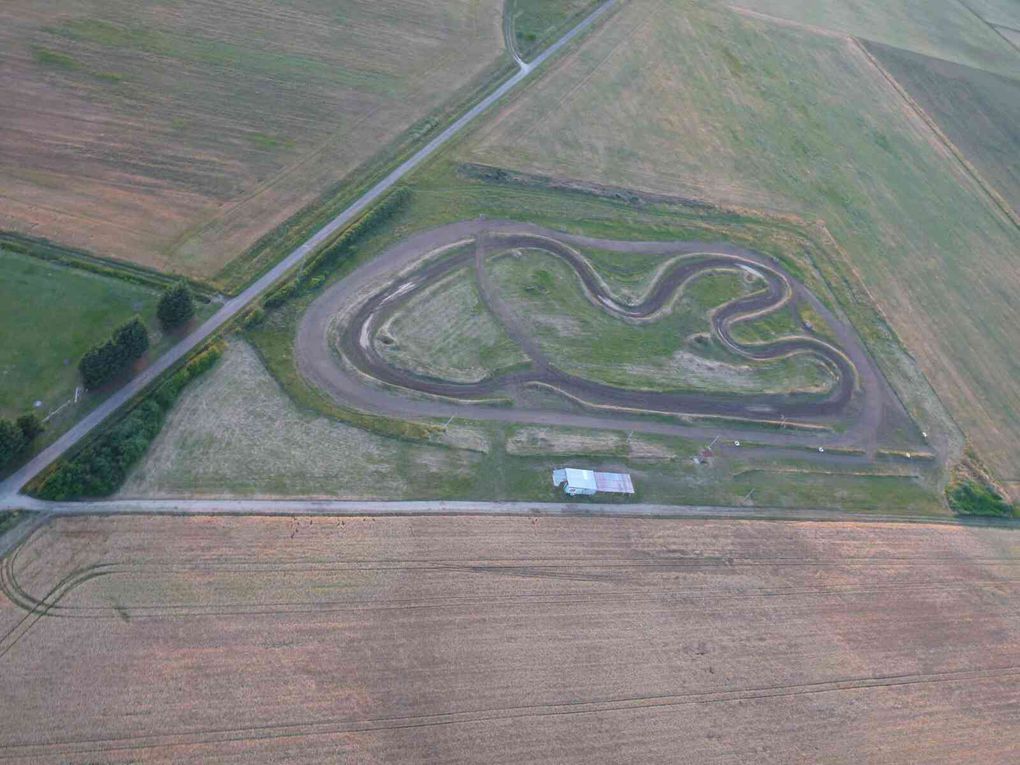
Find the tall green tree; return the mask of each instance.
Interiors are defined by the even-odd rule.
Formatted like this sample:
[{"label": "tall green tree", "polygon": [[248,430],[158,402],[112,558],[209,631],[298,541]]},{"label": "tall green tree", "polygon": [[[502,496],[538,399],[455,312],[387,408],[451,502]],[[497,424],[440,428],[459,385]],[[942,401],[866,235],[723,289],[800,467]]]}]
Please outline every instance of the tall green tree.
[{"label": "tall green tree", "polygon": [[43,431],[44,427],[38,416],[34,413],[27,413],[18,417],[16,423],[27,442],[31,442]]},{"label": "tall green tree", "polygon": [[126,370],[131,363],[142,356],[149,347],[148,332],[140,320],[136,317],[117,329],[112,339],[90,349],[79,362],[79,370],[86,389],[93,389],[101,386]]},{"label": "tall green tree", "polygon": [[157,307],[157,316],[165,330],[170,330],[182,325],[191,319],[195,313],[195,308],[193,295],[188,285],[184,282],[178,282],[164,292]]},{"label": "tall green tree", "polygon": [[26,441],[21,429],[15,423],[5,419],[0,419],[0,468],[5,467],[23,450],[26,445]]},{"label": "tall green tree", "polygon": [[94,389],[101,386],[123,370],[126,364],[122,351],[112,340],[108,340],[103,343],[92,348],[85,353],[79,363],[79,370],[84,386],[88,389]]},{"label": "tall green tree", "polygon": [[127,364],[141,357],[149,349],[149,339],[147,330],[139,318],[136,317],[119,328],[114,335],[114,342],[120,348]]}]

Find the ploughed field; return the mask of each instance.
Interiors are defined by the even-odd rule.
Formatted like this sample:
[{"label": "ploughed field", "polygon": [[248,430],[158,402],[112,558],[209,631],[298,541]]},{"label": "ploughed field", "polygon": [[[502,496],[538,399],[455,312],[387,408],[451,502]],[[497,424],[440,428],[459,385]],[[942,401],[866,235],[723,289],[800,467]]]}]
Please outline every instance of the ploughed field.
[{"label": "ploughed field", "polygon": [[854,761],[1013,762],[1020,743],[1020,619],[1015,604],[1020,540],[1012,530],[964,526],[511,517],[347,518],[83,517],[54,520],[37,531],[3,564],[0,603],[0,663],[5,681],[0,700],[0,759],[12,762],[259,762],[475,760],[494,762]]}]

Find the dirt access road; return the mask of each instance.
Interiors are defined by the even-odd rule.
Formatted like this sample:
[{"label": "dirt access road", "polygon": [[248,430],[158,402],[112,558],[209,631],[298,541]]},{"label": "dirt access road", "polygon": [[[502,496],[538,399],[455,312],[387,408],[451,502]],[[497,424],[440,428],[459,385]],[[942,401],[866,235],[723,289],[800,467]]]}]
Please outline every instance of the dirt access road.
[{"label": "dirt access road", "polygon": [[518,72],[462,115],[312,236],[237,296],[229,300],[209,319],[110,397],[64,434],[0,484],[0,497],[15,493],[49,465],[87,436],[96,427],[142,392],[159,377],[179,362],[267,291],[278,281],[385,194],[402,179],[467,127],[473,121],[513,90],[543,64],[603,16],[616,4],[616,0],[608,0],[546,49],[530,63],[519,62]]},{"label": "dirt access road", "polygon": [[[301,374],[339,403],[399,417],[461,417],[515,422],[616,429],[696,437],[748,438],[747,428],[701,427],[637,418],[642,412],[728,416],[745,420],[776,421],[789,416],[814,425],[846,424],[844,414],[852,419],[846,429],[755,431],[753,441],[776,446],[802,445],[861,448],[873,453],[883,416],[903,409],[852,328],[833,315],[815,296],[772,259],[730,244],[701,242],[623,242],[568,235],[531,224],[509,221],[473,220],[448,225],[408,237],[330,288],[310,306],[297,333],[295,355]],[[785,396],[720,396],[624,390],[568,375],[555,368],[518,329],[510,328],[534,362],[531,369],[471,384],[440,382],[389,365],[373,350],[370,340],[374,327],[398,305],[470,257],[478,259],[485,296],[483,255],[469,252],[442,260],[439,256],[473,242],[480,248],[538,247],[565,259],[579,276],[592,303],[621,317],[648,318],[664,307],[684,283],[705,268],[751,267],[768,282],[768,290],[724,306],[713,318],[716,333],[733,351],[757,358],[772,358],[805,350],[819,355],[836,370],[838,383],[825,399],[804,400]],[[641,306],[625,306],[614,302],[597,275],[573,247],[653,254],[697,254],[703,256],[696,264],[680,264],[663,273]],[[803,301],[824,317],[833,329],[839,348],[812,337],[783,340],[764,346],[743,346],[733,339],[728,328],[743,317],[768,310],[789,298]],[[471,400],[491,395],[510,385],[547,384],[588,405],[590,413],[485,406]],[[368,383],[365,376],[391,385],[443,398],[415,399]],[[354,368],[337,362],[337,349]],[[495,313],[503,319],[505,307],[493,306]]]},{"label": "dirt access road", "polygon": [[[21,510],[35,513],[37,522],[61,516],[89,515],[246,516],[354,516],[363,517],[412,516],[484,516],[573,517],[758,520],[875,523],[911,523],[998,527],[1020,529],[1020,519],[941,516],[845,511],[822,508],[791,508],[758,506],[740,507],[656,504],[652,503],[621,504],[577,499],[565,502],[405,500],[379,501],[320,499],[191,499],[187,498],[100,500],[57,502],[24,497],[0,499],[0,510]],[[31,524],[27,521],[15,527],[17,540]]]}]

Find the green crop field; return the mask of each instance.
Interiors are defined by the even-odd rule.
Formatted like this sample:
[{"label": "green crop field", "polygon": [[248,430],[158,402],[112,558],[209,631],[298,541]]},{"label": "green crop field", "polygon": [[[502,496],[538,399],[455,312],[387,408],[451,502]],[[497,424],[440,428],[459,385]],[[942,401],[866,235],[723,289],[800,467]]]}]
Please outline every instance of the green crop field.
[{"label": "green crop field", "polygon": [[1011,78],[875,43],[866,43],[867,48],[932,119],[969,161],[974,164],[981,177],[1001,195],[1020,221],[1020,76]]},{"label": "green crop field", "polygon": [[985,0],[981,2],[946,0],[741,0],[729,5],[791,25],[829,34],[847,34],[1009,76],[1020,76],[1020,61],[1011,45],[991,26],[993,19],[1017,18],[1016,3],[1006,0]]},{"label": "green crop field", "polygon": [[5,106],[0,112],[0,228],[22,231],[110,256],[209,280],[269,232],[342,181],[403,134],[412,137],[432,129],[443,105],[486,84],[506,61],[501,30],[502,0],[341,0],[332,3],[319,0],[111,0],[102,4],[86,0],[11,0],[0,5],[0,100]]},{"label": "green crop field", "polygon": [[79,384],[77,364],[82,354],[93,345],[106,339],[114,329],[137,313],[145,319],[152,333],[156,330],[155,307],[160,293],[152,289],[77,269],[52,264],[36,258],[0,249],[0,321],[4,339],[0,346],[0,416],[14,416],[32,410],[35,401],[43,402],[38,410],[42,417],[73,397],[75,387]]},{"label": "green crop field", "polygon": [[[1020,243],[1016,227],[940,141],[855,41],[683,0],[633,0],[503,114],[488,123],[460,154],[473,161],[532,173],[695,198],[724,205],[797,218],[833,243],[826,255],[836,281],[859,279],[969,438],[1004,480],[1020,475],[1020,460],[1012,446],[1020,437],[1019,301],[1020,273],[1014,266]],[[914,407],[920,423],[933,429],[938,407],[921,379],[901,379],[887,367],[901,397]]]}]

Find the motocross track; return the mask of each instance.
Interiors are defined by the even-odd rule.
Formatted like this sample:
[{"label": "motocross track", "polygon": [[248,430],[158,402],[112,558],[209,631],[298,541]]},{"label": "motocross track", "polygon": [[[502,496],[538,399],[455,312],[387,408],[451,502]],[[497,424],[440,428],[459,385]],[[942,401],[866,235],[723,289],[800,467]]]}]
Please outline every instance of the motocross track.
[{"label": "motocross track", "polygon": [[[693,435],[710,432],[701,428],[635,418],[642,413],[709,416],[764,422],[791,422],[822,427],[811,433],[763,432],[754,440],[772,444],[797,443],[855,445],[872,450],[884,410],[902,408],[852,328],[838,318],[774,259],[731,244],[692,241],[626,242],[580,237],[518,222],[478,220],[456,223],[421,233],[402,241],[327,290],[310,307],[297,332],[295,355],[301,373],[340,404],[402,417],[452,417],[622,429]],[[490,285],[485,264],[490,256],[518,249],[538,249],[563,259],[575,272],[592,304],[628,322],[648,321],[667,309],[686,282],[709,270],[749,269],[765,280],[766,288],[718,308],[711,316],[713,334],[733,352],[759,362],[801,353],[813,354],[830,369],[836,382],[824,395],[790,394],[739,395],[624,389],[562,372],[540,349]],[[532,362],[529,367],[469,383],[436,380],[392,365],[381,358],[370,342],[377,328],[416,293],[474,260],[481,298]],[[663,271],[640,303],[631,306],[617,302],[588,262],[574,247],[638,253],[688,256]],[[777,310],[791,300],[807,304],[828,321],[839,348],[804,330],[803,335],[748,346],[733,339],[730,329],[736,323]],[[582,412],[486,405],[478,399],[512,397],[527,386],[549,387],[582,406]],[[400,389],[434,398],[401,396]],[[847,426],[839,434],[828,429],[836,425]]]}]

